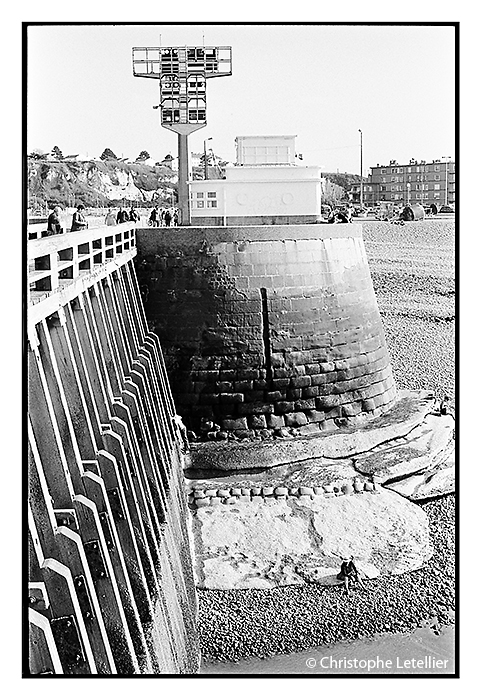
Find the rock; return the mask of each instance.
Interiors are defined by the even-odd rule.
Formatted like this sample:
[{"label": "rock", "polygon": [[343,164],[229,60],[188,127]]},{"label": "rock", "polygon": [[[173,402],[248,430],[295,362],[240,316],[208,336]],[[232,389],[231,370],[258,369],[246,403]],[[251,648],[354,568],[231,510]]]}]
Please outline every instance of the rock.
[{"label": "rock", "polygon": [[271,499],[246,502],[237,499],[235,508],[222,504],[213,509],[202,508],[194,512],[192,520],[196,553],[196,576],[199,588],[226,589],[261,588],[307,583],[313,580],[322,585],[331,585],[338,582],[335,576],[339,570],[341,557],[353,555],[359,568],[366,576],[373,577],[383,574],[396,574],[420,568],[432,556],[427,517],[422,508],[393,492],[380,487],[378,493],[351,498],[342,495],[337,498],[302,498],[302,503],[296,498]]},{"label": "rock", "polygon": [[314,489],[311,487],[305,487],[301,486],[300,488],[299,486],[299,493],[301,496],[306,495],[314,495]]},{"label": "rock", "polygon": [[366,475],[372,476],[380,483],[385,483],[392,479],[397,479],[401,476],[413,474],[425,471],[434,467],[443,459],[446,451],[452,443],[454,420],[450,415],[442,416],[428,415],[422,423],[411,431],[406,437],[387,443],[378,449],[356,457],[355,464],[356,470]]},{"label": "rock", "polygon": [[398,493],[414,501],[421,500],[454,492],[455,490],[455,459],[453,450],[452,455],[443,463],[423,473],[410,476],[405,479],[388,484],[385,487]]},{"label": "rock", "polygon": [[294,427],[303,426],[307,424],[308,420],[305,414],[299,411],[291,413],[285,415],[285,423],[287,427]]},{"label": "rock", "polygon": [[197,498],[196,497],[195,502],[196,507],[201,507],[210,505],[210,498]]}]

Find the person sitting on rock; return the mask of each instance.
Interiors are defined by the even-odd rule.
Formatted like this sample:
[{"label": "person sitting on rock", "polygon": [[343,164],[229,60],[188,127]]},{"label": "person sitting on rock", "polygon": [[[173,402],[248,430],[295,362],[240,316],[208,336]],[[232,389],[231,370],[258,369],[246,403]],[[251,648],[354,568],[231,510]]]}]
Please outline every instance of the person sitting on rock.
[{"label": "person sitting on rock", "polygon": [[360,584],[361,587],[364,587],[358,571],[354,563],[353,555],[349,558],[344,558],[341,565],[341,571],[337,575],[337,579],[343,581],[346,595],[349,595],[349,582],[355,581]]}]

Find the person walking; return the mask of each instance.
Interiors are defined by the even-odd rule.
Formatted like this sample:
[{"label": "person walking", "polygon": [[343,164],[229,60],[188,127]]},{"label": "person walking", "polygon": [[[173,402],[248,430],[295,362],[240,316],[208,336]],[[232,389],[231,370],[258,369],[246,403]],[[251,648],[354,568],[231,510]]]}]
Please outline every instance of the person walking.
[{"label": "person walking", "polygon": [[129,220],[135,222],[140,220],[140,216],[139,215],[136,211],[132,205],[130,212],[129,213]]},{"label": "person walking", "polygon": [[159,226],[159,217],[157,207],[154,207],[151,212],[149,219],[150,226],[157,227]]},{"label": "person walking", "polygon": [[120,206],[119,211],[118,211],[116,220],[118,224],[123,223],[129,221],[129,215],[127,211],[122,207],[124,206]]},{"label": "person walking", "polygon": [[62,233],[62,231],[59,216],[60,209],[59,206],[55,206],[50,214],[48,218],[47,227],[47,234],[48,236]]},{"label": "person walking", "polygon": [[168,210],[166,210],[164,216],[165,225],[166,227],[170,227],[172,217],[170,211]]},{"label": "person walking", "polygon": [[116,216],[113,210],[110,207],[105,218],[105,223],[107,226],[111,226],[116,224]]},{"label": "person walking", "polygon": [[73,232],[84,229],[88,228],[88,223],[84,215],[85,208],[83,204],[78,204],[77,211],[73,214],[71,230]]}]

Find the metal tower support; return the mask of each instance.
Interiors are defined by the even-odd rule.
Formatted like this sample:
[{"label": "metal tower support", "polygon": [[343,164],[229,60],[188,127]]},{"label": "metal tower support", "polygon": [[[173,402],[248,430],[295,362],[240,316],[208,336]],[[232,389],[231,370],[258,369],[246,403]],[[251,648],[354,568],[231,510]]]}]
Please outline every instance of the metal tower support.
[{"label": "metal tower support", "polygon": [[190,225],[190,204],[188,184],[188,134],[206,126],[206,78],[232,75],[231,47],[185,47],[133,47],[132,52],[133,73],[135,77],[153,78],[159,80],[160,94],[160,117],[162,126],[178,134],[178,149],[179,171],[178,194],[182,225]]}]

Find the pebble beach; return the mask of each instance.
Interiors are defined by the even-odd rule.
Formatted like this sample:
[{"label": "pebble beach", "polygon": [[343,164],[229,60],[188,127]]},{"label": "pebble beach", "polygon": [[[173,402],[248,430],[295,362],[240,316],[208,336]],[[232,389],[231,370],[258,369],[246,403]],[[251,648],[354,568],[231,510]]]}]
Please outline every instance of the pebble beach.
[{"label": "pebble beach", "polygon": [[[337,588],[325,588],[316,584],[284,587],[268,590],[199,591],[199,628],[203,661],[233,661],[254,656],[262,658],[278,654],[286,654],[345,641],[368,638],[381,633],[408,632],[427,625],[435,631],[454,622],[455,582],[455,496],[449,495],[421,504],[429,519],[435,556],[420,570],[394,576],[384,576],[368,581],[364,589],[356,587],[348,598]],[[385,222],[363,221],[363,237],[396,382],[398,389],[425,389],[433,391],[436,397],[451,396],[451,406],[455,409],[454,344],[455,303],[454,298],[454,220],[433,218],[400,226]]]}]

